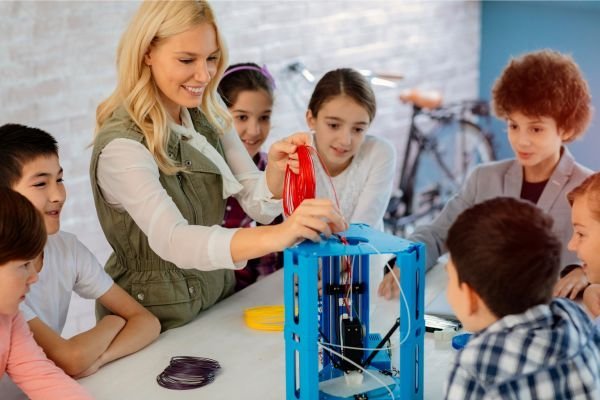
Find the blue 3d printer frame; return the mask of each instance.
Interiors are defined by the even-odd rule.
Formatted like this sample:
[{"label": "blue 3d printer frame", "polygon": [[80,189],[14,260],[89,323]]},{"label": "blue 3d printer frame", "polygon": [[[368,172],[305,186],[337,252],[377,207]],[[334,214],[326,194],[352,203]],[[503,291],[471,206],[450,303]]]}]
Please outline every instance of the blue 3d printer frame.
[{"label": "blue 3d printer frame", "polygon": [[[369,266],[370,256],[379,254],[396,256],[396,264],[401,268],[400,281],[405,300],[399,296],[400,326],[399,376],[392,378],[395,384],[388,386],[396,399],[422,400],[423,396],[423,358],[425,326],[424,317],[424,246],[375,230],[364,224],[352,224],[347,231],[340,234],[349,243],[344,245],[336,235],[319,243],[305,241],[294,247],[284,250],[284,279],[286,370],[286,400],[378,399],[391,398],[386,388],[347,397],[336,397],[322,391],[322,383],[344,373],[334,368],[331,355],[324,349],[319,370],[319,337],[330,338],[343,333],[335,330],[337,308],[343,305],[326,300],[327,285],[340,285],[340,272],[342,256],[350,256],[352,261],[352,287],[356,289],[349,298],[363,329],[363,348],[374,347],[373,335],[369,330]],[[367,367],[369,371],[379,373],[380,366],[375,365],[389,355],[384,350],[374,356],[374,361]],[[319,304],[318,277],[320,265],[322,273],[323,303]],[[365,359],[371,351],[365,350]]]}]

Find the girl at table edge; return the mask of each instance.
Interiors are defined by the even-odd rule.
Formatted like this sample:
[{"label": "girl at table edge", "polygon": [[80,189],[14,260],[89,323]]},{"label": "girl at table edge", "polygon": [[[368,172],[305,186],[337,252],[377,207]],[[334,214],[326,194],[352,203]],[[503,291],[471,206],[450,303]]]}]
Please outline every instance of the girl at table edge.
[{"label": "girl at table edge", "polygon": [[[27,396],[33,400],[53,398],[70,399],[92,399],[90,395],[51,361],[46,356],[35,340],[19,308],[19,303],[23,301],[31,285],[38,281],[38,274],[33,261],[43,251],[47,238],[44,221],[41,215],[25,197],[7,187],[0,187],[0,262],[0,340],[0,377],[6,373]],[[2,392],[3,399],[6,393]]]},{"label": "girl at table edge", "polygon": [[[260,149],[269,136],[271,128],[271,118],[274,100],[275,81],[265,65],[261,66],[251,62],[232,64],[225,71],[219,83],[217,91],[228,110],[233,120],[233,125],[245,148],[259,170],[264,171],[267,163],[267,153]],[[268,275],[283,267],[283,256],[281,252],[266,254],[261,257],[248,260],[245,268],[235,271],[236,282],[235,290],[239,291]],[[234,197],[227,199],[225,215],[221,226],[229,228],[249,227],[261,225],[248,216]],[[283,220],[283,216],[279,215],[269,225],[280,224]]]},{"label": "girl at table edge", "polygon": [[[327,235],[347,228],[346,222],[330,200],[321,199],[305,200],[288,219],[279,225],[234,229],[221,228],[226,198],[233,195],[252,218],[266,224],[282,211],[281,200],[286,165],[298,172],[296,146],[310,143],[310,135],[298,133],[273,144],[268,153],[269,162],[264,173],[258,171],[231,125],[231,119],[216,93],[217,84],[227,64],[227,52],[210,5],[205,1],[189,1],[171,2],[143,2],[122,37],[117,52],[118,84],[112,95],[99,105],[90,172],[92,187],[97,213],[104,233],[113,250],[105,268],[114,280],[160,319],[162,331],[188,323],[200,312],[232,293],[235,281],[233,270],[243,268],[245,260],[282,250],[303,239],[320,240],[320,233]],[[104,315],[107,311],[97,304],[97,315]]]}]

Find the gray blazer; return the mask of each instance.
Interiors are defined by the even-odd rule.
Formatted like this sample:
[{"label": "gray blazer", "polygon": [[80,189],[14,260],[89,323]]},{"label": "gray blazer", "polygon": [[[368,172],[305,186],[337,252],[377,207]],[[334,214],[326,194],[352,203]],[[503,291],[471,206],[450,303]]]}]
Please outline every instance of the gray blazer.
[{"label": "gray blazer", "polygon": [[[441,255],[446,252],[445,242],[449,228],[461,212],[471,206],[489,199],[502,196],[519,198],[523,180],[522,166],[514,159],[510,159],[488,163],[480,166],[473,170],[460,191],[451,198],[442,211],[431,224],[418,227],[410,236],[409,240],[425,243],[426,247],[426,268],[430,269]],[[538,201],[537,206],[554,218],[553,231],[557,234],[563,245],[561,265],[564,266],[578,262],[576,254],[567,250],[567,245],[572,236],[571,211],[566,195],[593,172],[575,162],[573,157],[566,147],[563,147],[563,153],[558,164],[550,178]]]}]

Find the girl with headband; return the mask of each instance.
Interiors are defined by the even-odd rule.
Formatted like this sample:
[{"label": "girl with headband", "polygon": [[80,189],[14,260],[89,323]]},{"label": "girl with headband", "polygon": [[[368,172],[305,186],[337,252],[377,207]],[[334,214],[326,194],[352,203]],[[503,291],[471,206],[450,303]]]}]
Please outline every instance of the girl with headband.
[{"label": "girl with headband", "polygon": [[[306,134],[297,134],[277,142],[270,148],[265,172],[258,171],[236,133],[231,129],[231,118],[218,100],[216,88],[227,64],[227,53],[211,7],[206,1],[189,0],[166,2],[144,1],[121,39],[117,54],[118,84],[112,95],[99,105],[90,171],[94,199],[101,226],[113,250],[105,268],[112,278],[160,320],[163,331],[189,322],[203,310],[231,294],[235,285],[234,270],[243,268],[246,260],[282,250],[305,238],[319,241],[321,232],[326,235],[346,229],[347,224],[331,200],[306,200],[289,219],[278,225],[231,229],[221,227],[227,198],[234,196],[250,216],[259,222],[268,223],[282,212],[281,199],[286,166],[298,171],[296,148],[311,140]],[[107,312],[99,306],[98,316]]]},{"label": "girl with headband", "polygon": [[[261,67],[254,63],[242,63],[229,66],[222,77],[217,90],[232,116],[235,129],[246,149],[259,170],[264,171],[267,163],[267,153],[261,151],[261,147],[269,135],[271,124],[271,115],[274,101],[273,94],[275,83],[273,78],[265,66]],[[245,268],[235,271],[236,283],[236,291],[244,288],[253,283],[259,278],[267,275],[283,267],[283,261],[282,252],[268,254],[259,258],[249,260]],[[230,197],[227,201],[223,226],[228,228],[249,227],[255,222],[243,209],[235,197]],[[277,224],[284,220],[279,216],[270,224]]]}]

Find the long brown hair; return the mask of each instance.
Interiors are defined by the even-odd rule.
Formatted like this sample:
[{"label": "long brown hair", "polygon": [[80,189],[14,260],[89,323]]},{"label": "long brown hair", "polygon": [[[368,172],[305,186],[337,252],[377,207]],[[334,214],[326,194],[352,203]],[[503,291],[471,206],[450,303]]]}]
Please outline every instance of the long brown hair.
[{"label": "long brown hair", "polygon": [[308,107],[314,117],[316,117],[319,111],[324,104],[334,97],[344,95],[353,99],[356,103],[365,108],[369,116],[370,122],[375,118],[376,110],[376,101],[374,93],[369,83],[358,71],[348,68],[342,68],[327,72],[318,82],[312,94]]}]

